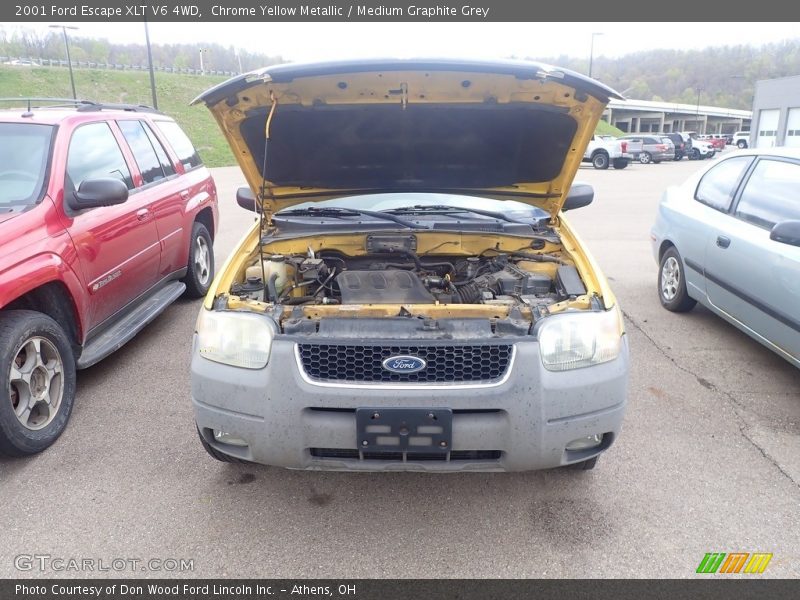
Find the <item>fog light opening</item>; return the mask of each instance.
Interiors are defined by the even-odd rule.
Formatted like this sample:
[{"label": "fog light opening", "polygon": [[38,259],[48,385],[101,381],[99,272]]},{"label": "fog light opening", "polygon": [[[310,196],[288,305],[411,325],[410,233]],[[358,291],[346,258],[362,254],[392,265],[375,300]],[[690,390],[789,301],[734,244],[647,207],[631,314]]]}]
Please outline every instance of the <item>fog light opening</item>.
[{"label": "fog light opening", "polygon": [[241,447],[245,447],[249,445],[244,439],[240,438],[222,430],[213,430],[213,436],[215,441],[219,443],[234,446]]},{"label": "fog light opening", "polygon": [[579,438],[568,443],[566,446],[566,451],[577,451],[595,448],[601,445],[603,441],[603,434],[596,434],[590,436]]}]

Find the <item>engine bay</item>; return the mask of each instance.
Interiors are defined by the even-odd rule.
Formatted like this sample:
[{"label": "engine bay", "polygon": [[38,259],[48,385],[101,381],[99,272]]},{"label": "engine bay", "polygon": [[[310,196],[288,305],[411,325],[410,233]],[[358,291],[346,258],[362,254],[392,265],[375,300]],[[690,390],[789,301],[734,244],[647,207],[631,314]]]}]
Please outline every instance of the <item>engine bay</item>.
[{"label": "engine bay", "polygon": [[525,240],[524,248],[506,251],[490,245],[475,255],[452,254],[418,250],[419,240],[417,234],[371,233],[363,236],[362,252],[355,256],[330,247],[313,250],[310,245],[304,253],[269,253],[270,247],[265,247],[260,259],[257,254],[230,288],[230,294],[241,299],[281,306],[448,305],[488,305],[546,310],[548,306],[587,294],[587,288],[573,262],[562,250],[557,238]]}]

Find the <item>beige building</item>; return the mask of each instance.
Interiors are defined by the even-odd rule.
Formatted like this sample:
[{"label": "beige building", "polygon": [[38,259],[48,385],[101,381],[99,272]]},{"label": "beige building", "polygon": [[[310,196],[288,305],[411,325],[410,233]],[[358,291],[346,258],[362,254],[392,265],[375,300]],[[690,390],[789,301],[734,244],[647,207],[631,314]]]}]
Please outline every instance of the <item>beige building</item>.
[{"label": "beige building", "polygon": [[695,131],[699,133],[731,133],[749,129],[753,113],[749,111],[710,106],[626,99],[627,100],[615,100],[611,99],[603,117],[606,121],[623,131],[632,133],[651,132]]}]

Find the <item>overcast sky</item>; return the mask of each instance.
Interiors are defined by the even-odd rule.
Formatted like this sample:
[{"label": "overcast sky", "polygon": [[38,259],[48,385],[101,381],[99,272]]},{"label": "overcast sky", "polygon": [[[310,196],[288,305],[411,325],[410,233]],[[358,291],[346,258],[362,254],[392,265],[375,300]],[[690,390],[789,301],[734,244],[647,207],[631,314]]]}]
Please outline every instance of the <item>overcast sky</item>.
[{"label": "overcast sky", "polygon": [[[615,57],[638,51],[661,48],[684,49],[741,44],[759,45],[800,37],[798,23],[297,23],[252,22],[244,23],[150,23],[151,43],[175,43],[212,42],[270,55],[280,55],[289,60],[302,61],[360,57],[463,57],[467,58],[546,57],[563,55],[588,58],[593,31],[604,34],[595,38],[595,56]],[[105,38],[124,43],[144,43],[144,26],[133,23],[72,23],[81,28],[70,35]],[[46,24],[1,24],[6,30],[22,26],[46,31]]]}]

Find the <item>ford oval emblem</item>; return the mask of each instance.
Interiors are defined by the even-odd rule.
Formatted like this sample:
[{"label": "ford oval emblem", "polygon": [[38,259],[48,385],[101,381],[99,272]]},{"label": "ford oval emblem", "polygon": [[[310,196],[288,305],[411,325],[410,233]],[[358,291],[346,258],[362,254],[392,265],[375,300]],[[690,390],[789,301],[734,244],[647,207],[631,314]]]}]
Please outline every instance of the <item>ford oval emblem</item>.
[{"label": "ford oval emblem", "polygon": [[399,356],[392,356],[382,361],[383,368],[394,373],[416,373],[426,368],[427,362],[423,359],[418,357],[405,355],[401,355]]}]

